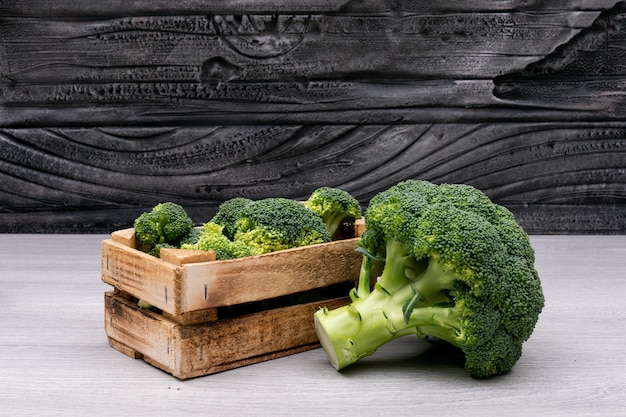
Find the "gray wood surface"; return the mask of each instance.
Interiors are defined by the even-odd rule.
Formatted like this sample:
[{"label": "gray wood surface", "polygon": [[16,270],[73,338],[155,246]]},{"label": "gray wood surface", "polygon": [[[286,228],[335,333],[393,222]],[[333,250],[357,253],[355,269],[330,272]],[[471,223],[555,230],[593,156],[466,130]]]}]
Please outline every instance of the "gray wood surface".
[{"label": "gray wood surface", "polygon": [[318,186],[334,186],[352,192],[365,206],[373,194],[407,178],[472,184],[515,212],[525,229],[537,233],[623,233],[626,229],[626,125],[625,66],[626,4],[618,1],[435,1],[229,1],[211,2],[195,0],[137,2],[106,0],[95,2],[29,0],[0,2],[0,232],[107,232],[130,225],[137,215],[160,201],[172,200],[185,205],[199,222],[206,221],[222,201],[237,196],[303,198]]},{"label": "gray wood surface", "polygon": [[626,290],[626,236],[531,236],[546,297],[546,307],[530,340],[525,344],[523,356],[510,374],[480,382],[469,378],[460,367],[427,344],[415,338],[402,338],[384,347],[370,357],[340,373],[331,368],[321,349],[183,382],[139,360],[134,360],[109,347],[103,329],[103,293],[111,288],[100,281],[100,243],[107,235],[48,235],[0,234],[0,416],[185,416],[189,415],[240,416],[422,416],[445,415],[482,416],[620,416],[626,399],[626,336],[622,328],[626,317],[624,294]]}]

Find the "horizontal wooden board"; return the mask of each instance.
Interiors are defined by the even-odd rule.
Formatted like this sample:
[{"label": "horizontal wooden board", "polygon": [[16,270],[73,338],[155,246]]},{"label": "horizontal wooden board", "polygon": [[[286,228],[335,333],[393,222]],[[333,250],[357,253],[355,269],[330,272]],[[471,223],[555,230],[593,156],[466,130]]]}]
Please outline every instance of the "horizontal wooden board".
[{"label": "horizontal wooden board", "polygon": [[[523,101],[504,93],[493,95],[495,78],[512,74],[544,59],[557,60],[556,72],[572,61],[583,60],[591,43],[601,56],[621,56],[622,8],[603,13],[603,6],[580,9],[573,5],[526,12],[523,7],[505,11],[486,9],[432,12],[408,2],[394,12],[379,4],[369,4],[370,13],[356,13],[350,7],[335,9],[329,4],[324,12],[314,4],[308,12],[259,13],[251,9],[249,13],[150,14],[140,16],[100,17],[75,9],[77,16],[69,20],[25,17],[10,15],[0,19],[4,46],[0,53],[4,63],[0,104],[1,126],[21,127],[55,125],[212,124],[228,122],[267,123],[279,117],[283,123],[349,123],[444,122],[453,119],[467,121],[499,119],[562,120],[605,117],[621,119],[624,114],[607,111],[623,104],[623,59],[616,59],[616,77],[610,80],[596,63],[593,79],[578,77],[580,71],[570,66],[564,74],[577,84],[574,89],[566,79],[559,89],[542,89]],[[549,112],[541,105],[543,95],[549,95]],[[562,100],[574,91],[578,92],[578,101]],[[568,54],[554,52],[567,44]],[[51,58],[42,62],[42,54]]]},{"label": "horizontal wooden board", "polygon": [[160,201],[175,201],[185,206],[198,224],[208,220],[222,201],[238,195],[255,199],[274,196],[302,199],[319,186],[335,186],[353,193],[365,208],[371,196],[405,178],[472,184],[516,213],[523,227],[533,233],[622,233],[626,230],[625,83],[626,5],[617,1],[503,1],[303,2],[195,1],[137,3],[107,0],[93,4],[29,1],[0,3],[0,232],[107,232],[131,226],[133,218]]},{"label": "horizontal wooden board", "polygon": [[[0,193],[4,208],[0,213],[0,231],[44,231],[105,232],[131,226],[134,218],[158,202],[172,200],[182,204],[199,224],[211,218],[221,201],[238,196],[256,199],[273,196],[303,199],[319,185],[337,186],[353,194],[365,207],[373,195],[406,178],[420,178],[438,182],[461,182],[476,186],[497,202],[513,209],[529,232],[572,233],[625,231],[626,169],[626,126],[624,122],[552,123],[449,123],[445,124],[265,126],[108,129],[88,129],[66,128],[0,131],[1,146],[6,150],[0,170]],[[612,223],[603,223],[592,218],[575,222],[574,217],[597,212],[606,212]],[[124,133],[137,139],[122,139]],[[529,217],[543,220],[527,222]]]},{"label": "horizontal wooden board", "polygon": [[313,324],[313,313],[322,307],[335,308],[346,304],[350,300],[346,297],[284,307],[224,320],[190,326],[183,326],[151,311],[138,308],[134,303],[110,292],[105,294],[105,331],[112,347],[133,358],[140,358],[180,379],[186,379],[215,373],[320,347]]},{"label": "horizontal wooden board", "polygon": [[179,266],[147,254],[111,239],[104,240],[102,244],[102,280],[120,290],[127,292],[159,309],[176,316],[195,311],[268,299],[346,282],[355,283],[358,279],[362,255],[355,251],[357,237],[328,243],[296,248],[243,258],[229,260],[189,263]]},{"label": "horizontal wooden board", "polygon": [[130,2],[122,0],[104,0],[94,3],[75,3],[58,0],[45,2],[38,0],[23,0],[19,2],[3,2],[0,6],[0,13],[7,16],[79,16],[83,15],[110,16],[126,15],[131,16],[143,16],[147,14],[170,15],[177,12],[186,14],[217,13],[243,14],[247,12],[273,14],[278,10],[290,12],[311,12],[377,14],[401,10],[417,13],[450,13],[454,12],[475,13],[494,11],[506,11],[539,12],[595,10],[609,8],[616,4],[616,0],[554,0],[547,4],[542,0],[521,1],[517,0],[494,1],[490,0],[469,0],[461,3],[454,0],[442,0],[435,2],[426,2],[419,0],[405,0],[401,2],[388,2],[372,0],[358,1],[333,0],[317,1],[285,0],[235,0],[219,2],[207,2],[203,0],[182,0],[173,5],[169,0],[152,0],[148,3],[142,2]]}]

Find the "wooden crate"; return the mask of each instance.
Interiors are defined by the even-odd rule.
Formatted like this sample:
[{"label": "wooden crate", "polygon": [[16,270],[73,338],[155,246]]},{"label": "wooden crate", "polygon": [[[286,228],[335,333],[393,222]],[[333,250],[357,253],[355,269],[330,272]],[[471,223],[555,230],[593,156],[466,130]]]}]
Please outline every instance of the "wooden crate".
[{"label": "wooden crate", "polygon": [[[202,376],[319,347],[313,321],[313,313],[323,306],[332,309],[348,303],[347,292],[357,283],[362,256],[355,250],[358,237],[238,259],[217,261],[212,252],[163,249],[160,259],[138,250],[132,228],[112,233],[111,238],[102,241],[102,280],[115,288],[105,294],[105,330],[111,346],[133,358],[140,358],[180,379]],[[155,310],[142,309],[136,305],[139,298],[154,306]],[[356,229],[360,235],[362,226]]]}]

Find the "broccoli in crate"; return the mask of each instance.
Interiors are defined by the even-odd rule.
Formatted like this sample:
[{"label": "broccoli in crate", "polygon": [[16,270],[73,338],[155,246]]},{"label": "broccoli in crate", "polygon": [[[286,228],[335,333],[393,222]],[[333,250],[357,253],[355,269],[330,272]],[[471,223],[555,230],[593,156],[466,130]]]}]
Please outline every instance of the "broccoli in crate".
[{"label": "broccoli in crate", "polygon": [[335,237],[341,226],[344,225],[354,233],[354,223],[356,219],[360,219],[362,214],[360,205],[357,199],[347,192],[338,188],[328,187],[322,187],[315,190],[304,203],[305,206],[319,215],[324,222],[331,236]]},{"label": "broccoli in crate", "polygon": [[183,249],[215,250],[218,259],[229,259],[266,253],[309,245],[330,242],[331,237],[322,219],[315,213],[297,201],[279,197],[273,197],[257,200],[236,197],[221,204],[217,213],[200,231],[199,239],[194,243],[182,245]]},{"label": "broccoli in crate", "polygon": [[134,224],[135,234],[142,246],[142,250],[154,256],[159,256],[160,248],[175,247],[179,247],[182,241],[189,239],[196,233],[193,227],[193,222],[183,207],[173,202],[164,202],[156,205],[149,212],[145,212],[135,219]]},{"label": "broccoli in crate", "polygon": [[214,251],[216,255],[216,260],[222,260],[239,258],[253,255],[257,253],[241,241],[232,241],[225,235],[222,226],[212,221],[204,224],[202,228],[195,230],[199,230],[199,235],[197,241],[190,243],[183,243],[180,249],[186,249],[210,251]]},{"label": "broccoli in crate", "polygon": [[242,197],[234,197],[234,198],[227,200],[220,205],[218,211],[210,221],[223,227],[222,232],[228,239],[233,240],[236,232],[236,222],[249,204],[253,202],[253,200]]},{"label": "broccoli in crate", "polygon": [[[373,197],[365,213],[366,229],[357,246],[364,255],[358,285],[350,294],[352,304],[332,310],[321,309],[314,315],[317,334],[330,362],[337,369],[341,369],[374,352],[385,343],[402,336],[412,335],[444,341],[460,349],[465,355],[465,370],[474,378],[484,378],[508,372],[521,356],[523,343],[531,336],[544,304],[544,297],[539,278],[534,266],[534,254],[528,236],[516,222],[511,212],[493,202],[479,190],[464,184],[436,184],[419,180],[406,180]],[[373,267],[382,262],[382,272],[375,283],[371,285]]]},{"label": "broccoli in crate", "polygon": [[238,210],[238,214],[234,228],[234,240],[243,242],[258,253],[265,253],[297,247],[328,242],[332,239],[320,217],[300,203],[294,200],[278,197],[272,197],[260,200],[253,201]]}]

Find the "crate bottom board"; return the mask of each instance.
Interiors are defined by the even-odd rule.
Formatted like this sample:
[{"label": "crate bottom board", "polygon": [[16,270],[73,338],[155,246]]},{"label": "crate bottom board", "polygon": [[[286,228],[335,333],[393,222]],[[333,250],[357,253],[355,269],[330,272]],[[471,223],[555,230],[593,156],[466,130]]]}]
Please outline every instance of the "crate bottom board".
[{"label": "crate bottom board", "polygon": [[184,326],[152,311],[139,308],[134,302],[112,292],[106,292],[105,297],[105,332],[112,347],[132,358],[139,359],[180,379],[186,379],[208,375],[321,347],[314,329],[313,313],[323,306],[332,309],[349,303],[349,297],[344,297],[309,303],[277,308],[208,323]]}]

